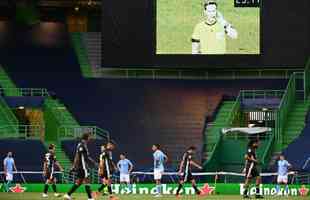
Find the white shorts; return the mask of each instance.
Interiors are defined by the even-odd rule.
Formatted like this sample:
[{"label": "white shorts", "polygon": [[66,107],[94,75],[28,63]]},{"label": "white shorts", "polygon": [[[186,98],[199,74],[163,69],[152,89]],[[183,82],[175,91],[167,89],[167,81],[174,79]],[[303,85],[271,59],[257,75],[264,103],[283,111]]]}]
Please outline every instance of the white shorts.
[{"label": "white shorts", "polygon": [[164,172],[164,170],[158,169],[154,169],[154,180],[161,180],[162,179],[162,175]]},{"label": "white shorts", "polygon": [[13,174],[11,174],[7,173],[6,176],[6,181],[13,181]]},{"label": "white shorts", "polygon": [[285,175],[284,176],[278,175],[277,179],[277,183],[287,183],[288,181],[288,177],[289,176]]},{"label": "white shorts", "polygon": [[120,174],[120,182],[123,183],[123,182],[130,183],[130,175],[128,174]]}]

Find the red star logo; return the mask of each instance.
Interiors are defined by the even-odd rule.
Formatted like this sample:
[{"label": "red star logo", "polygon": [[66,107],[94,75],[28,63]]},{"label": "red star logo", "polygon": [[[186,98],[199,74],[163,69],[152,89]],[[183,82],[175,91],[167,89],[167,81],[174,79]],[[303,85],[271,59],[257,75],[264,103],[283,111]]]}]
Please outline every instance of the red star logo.
[{"label": "red star logo", "polygon": [[201,194],[204,195],[208,195],[212,194],[213,190],[214,192],[214,187],[210,187],[208,183],[206,183],[201,190]]},{"label": "red star logo", "polygon": [[307,196],[309,191],[309,189],[304,186],[306,185],[302,185],[302,186],[299,190],[300,195],[303,196]]},{"label": "red star logo", "polygon": [[16,184],[15,187],[11,187],[10,190],[14,193],[22,193],[27,189],[25,187],[21,187],[21,185],[20,184]]}]

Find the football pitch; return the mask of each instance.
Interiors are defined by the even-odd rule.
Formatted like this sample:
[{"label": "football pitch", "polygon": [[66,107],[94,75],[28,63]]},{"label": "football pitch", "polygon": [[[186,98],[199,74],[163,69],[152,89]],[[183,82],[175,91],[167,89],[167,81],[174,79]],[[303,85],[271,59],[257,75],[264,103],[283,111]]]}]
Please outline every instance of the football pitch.
[{"label": "football pitch", "polygon": [[[163,195],[162,197],[156,198],[154,196],[150,195],[120,195],[116,197],[120,200],[151,200],[155,199],[168,200],[178,199],[185,200],[197,200],[201,199],[216,200],[239,200],[244,199],[239,195],[233,195],[235,196],[227,195],[221,195],[201,196],[185,195],[178,198],[172,195]],[[51,192],[49,198],[42,198],[41,193],[32,193],[28,192],[26,193],[0,193],[0,200],[37,200],[48,199],[52,200],[63,199],[62,197],[57,198],[56,196],[55,198]],[[274,200],[305,200],[310,197],[265,197],[264,199],[269,200],[267,199]],[[87,198],[86,194],[82,193],[77,193],[72,196],[74,200],[87,200]],[[103,197],[97,198],[104,200],[109,198],[105,196],[101,196]]]},{"label": "football pitch", "polygon": [[[191,54],[191,37],[195,25],[203,19],[203,7],[202,0],[157,0],[156,19],[156,54]],[[238,32],[238,38],[235,40],[231,39],[227,39],[227,54],[260,54],[260,8],[238,8],[234,7],[234,0],[218,0],[218,9],[223,15],[225,19],[235,27]]]}]

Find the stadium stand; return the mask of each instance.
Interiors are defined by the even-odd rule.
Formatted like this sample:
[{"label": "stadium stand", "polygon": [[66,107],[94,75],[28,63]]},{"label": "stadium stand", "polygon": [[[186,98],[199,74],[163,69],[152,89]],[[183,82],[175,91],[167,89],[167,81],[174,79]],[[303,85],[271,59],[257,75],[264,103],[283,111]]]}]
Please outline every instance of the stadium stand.
[{"label": "stadium stand", "polygon": [[82,35],[82,41],[86,49],[88,54],[87,54],[91,64],[92,68],[100,68],[101,66],[101,33],[99,32],[87,32],[85,33],[81,33]]},{"label": "stadium stand", "polygon": [[310,164],[309,164],[303,169],[304,166],[310,154],[309,146],[310,136],[310,116],[308,111],[308,115],[306,121],[306,125],[299,137],[289,144],[286,149],[284,149],[283,153],[286,157],[287,159],[292,165],[295,170],[306,171],[310,172]]},{"label": "stadium stand", "polygon": [[[203,145],[203,132],[206,118],[208,119],[220,104],[219,112],[224,114],[218,116],[218,123],[227,117],[227,111],[231,109],[233,101],[222,101],[222,96],[228,96],[232,99],[237,96],[240,89],[284,89],[288,80],[269,80],[260,79],[258,84],[253,80],[198,80],[194,81],[186,80],[120,80],[84,79],[80,74],[79,65],[72,49],[47,49],[35,47],[26,50],[31,52],[26,58],[22,53],[22,47],[11,54],[16,59],[7,59],[8,73],[20,87],[44,87],[56,93],[56,98],[61,100],[80,124],[97,124],[108,129],[112,134],[112,138],[120,144],[116,153],[126,151],[130,159],[137,160],[137,165],[147,168],[152,166],[150,146],[154,143],[161,143],[164,149],[172,159],[172,165],[179,161],[179,156],[188,145],[194,144],[201,149]],[[24,61],[28,62],[27,70],[21,70]],[[212,135],[207,134],[208,142],[212,142]],[[176,141],[187,141],[180,145],[175,145]],[[207,133],[214,132],[208,129]],[[46,62],[47,58],[51,62]]]}]

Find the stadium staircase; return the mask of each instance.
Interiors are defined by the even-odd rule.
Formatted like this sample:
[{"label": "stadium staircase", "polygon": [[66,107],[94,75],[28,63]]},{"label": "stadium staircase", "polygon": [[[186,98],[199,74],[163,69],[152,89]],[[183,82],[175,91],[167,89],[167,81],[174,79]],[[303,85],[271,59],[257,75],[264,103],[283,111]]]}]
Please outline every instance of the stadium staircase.
[{"label": "stadium staircase", "polygon": [[220,136],[220,129],[229,125],[229,121],[227,121],[228,118],[233,108],[235,102],[233,101],[223,101],[214,121],[212,124],[208,124],[205,130],[204,134],[205,138],[204,137],[205,144],[204,152],[206,153],[205,158],[206,159],[211,156],[213,148],[214,148]]},{"label": "stadium staircase", "polygon": [[56,156],[59,162],[63,167],[64,168],[68,168],[72,165],[70,160],[62,149],[60,138],[58,134],[58,130],[55,130],[55,127],[65,126],[69,126],[78,127],[79,125],[78,123],[72,115],[67,109],[64,104],[61,103],[57,100],[49,97],[45,100],[44,105],[44,117],[46,122],[50,122],[47,124],[51,124],[51,126],[46,126],[46,130],[45,137],[46,145],[48,148],[48,145],[52,143],[56,145]]},{"label": "stadium staircase", "polygon": [[1,137],[8,137],[12,136],[13,137],[17,135],[18,135],[19,131],[18,126],[18,121],[14,113],[13,112],[6,103],[4,99],[0,96],[0,133]]},{"label": "stadium staircase", "polygon": [[83,33],[82,34],[82,41],[87,51],[87,54],[92,68],[101,68],[101,33],[99,32],[85,32]]},{"label": "stadium staircase", "polygon": [[16,91],[16,86],[12,80],[10,78],[6,72],[0,64],[0,85],[3,89],[4,87],[3,91],[5,96],[19,96],[19,94],[17,90]]},{"label": "stadium staircase", "polygon": [[71,39],[74,49],[76,53],[80,68],[84,77],[92,77],[92,73],[91,66],[90,62],[88,58],[87,51],[83,43],[82,38],[82,33],[75,32],[77,33],[71,33]]},{"label": "stadium staircase", "polygon": [[310,100],[302,101],[304,100],[297,100],[293,106],[292,110],[289,113],[288,118],[283,134],[283,144],[282,149],[283,149],[287,148],[289,144],[299,137],[299,136],[302,132],[305,126],[305,118],[308,112],[310,105]]}]

